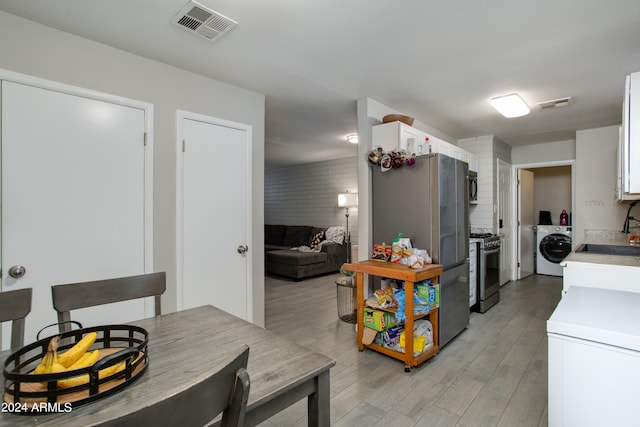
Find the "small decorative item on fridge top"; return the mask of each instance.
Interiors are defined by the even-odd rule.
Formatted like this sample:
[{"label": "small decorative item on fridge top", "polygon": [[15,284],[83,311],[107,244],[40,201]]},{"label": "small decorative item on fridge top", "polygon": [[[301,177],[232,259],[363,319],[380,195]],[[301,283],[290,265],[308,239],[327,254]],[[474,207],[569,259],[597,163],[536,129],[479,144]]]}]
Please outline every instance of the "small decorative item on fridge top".
[{"label": "small decorative item on fridge top", "polygon": [[406,164],[408,166],[413,166],[415,163],[415,153],[408,153],[404,150],[394,150],[386,152],[380,147],[378,146],[368,152],[367,159],[370,166],[380,166],[382,172],[385,172],[389,170],[399,168]]}]

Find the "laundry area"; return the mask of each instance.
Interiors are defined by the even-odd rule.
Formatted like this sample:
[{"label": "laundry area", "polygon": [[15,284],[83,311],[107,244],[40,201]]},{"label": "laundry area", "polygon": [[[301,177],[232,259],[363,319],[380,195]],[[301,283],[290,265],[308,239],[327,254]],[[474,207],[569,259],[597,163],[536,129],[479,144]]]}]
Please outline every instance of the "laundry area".
[{"label": "laundry area", "polygon": [[534,240],[536,247],[533,252],[534,256],[535,273],[553,276],[563,276],[563,269],[560,263],[572,250],[572,189],[571,166],[555,166],[526,169],[534,173],[534,211],[536,215],[537,224],[535,228],[536,236]]}]

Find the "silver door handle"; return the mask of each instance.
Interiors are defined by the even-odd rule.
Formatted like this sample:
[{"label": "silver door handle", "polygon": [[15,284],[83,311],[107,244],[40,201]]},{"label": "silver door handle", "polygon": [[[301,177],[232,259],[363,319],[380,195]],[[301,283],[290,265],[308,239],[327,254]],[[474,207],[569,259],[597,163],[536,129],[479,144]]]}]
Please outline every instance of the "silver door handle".
[{"label": "silver door handle", "polygon": [[23,277],[26,272],[26,268],[23,266],[19,265],[15,265],[11,267],[10,266],[8,273],[12,278],[19,278]]},{"label": "silver door handle", "polygon": [[237,251],[239,254],[243,254],[247,252],[248,250],[248,246],[244,245],[241,245],[237,247]]}]

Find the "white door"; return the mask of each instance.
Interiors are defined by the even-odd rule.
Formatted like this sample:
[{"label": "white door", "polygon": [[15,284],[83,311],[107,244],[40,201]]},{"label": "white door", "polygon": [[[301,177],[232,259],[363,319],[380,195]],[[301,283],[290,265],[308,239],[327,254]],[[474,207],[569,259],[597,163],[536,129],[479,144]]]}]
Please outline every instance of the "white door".
[{"label": "white door", "polygon": [[512,279],[513,255],[513,243],[512,226],[513,222],[512,213],[512,201],[511,196],[512,192],[511,175],[512,167],[507,163],[498,159],[498,232],[501,236],[501,244],[500,285],[503,285]]},{"label": "white door", "polygon": [[251,321],[252,317],[250,275],[248,271],[251,255],[256,248],[247,248],[247,242],[250,235],[250,157],[251,127],[239,124],[185,112],[178,112],[178,199],[178,309],[186,309],[208,304],[213,305],[239,317]]},{"label": "white door", "polygon": [[534,173],[531,171],[520,169],[518,171],[518,231],[518,273],[517,278],[522,279],[534,273],[534,253],[536,249],[536,244],[534,230],[535,221],[534,202]]},{"label": "white door", "polygon": [[[93,280],[145,273],[145,237],[145,110],[116,103],[34,86],[2,80],[2,290],[8,290],[29,287],[33,288],[32,310],[26,319],[25,343],[34,342],[37,330],[57,321],[51,298],[50,285]],[[144,300],[76,311],[71,317],[87,326],[110,322],[119,323],[145,317]],[[19,279],[11,276],[13,266],[24,266],[26,273]],[[3,327],[3,348],[8,347],[9,327]],[[58,329],[48,329],[43,336],[55,333]]]}]

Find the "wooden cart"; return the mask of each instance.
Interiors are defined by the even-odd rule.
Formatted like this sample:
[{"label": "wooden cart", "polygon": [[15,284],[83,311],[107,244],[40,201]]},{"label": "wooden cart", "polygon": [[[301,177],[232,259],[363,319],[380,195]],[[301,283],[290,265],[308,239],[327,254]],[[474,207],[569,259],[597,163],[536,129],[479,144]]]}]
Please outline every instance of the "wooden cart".
[{"label": "wooden cart", "polygon": [[[417,366],[438,353],[439,349],[438,340],[438,307],[434,308],[429,311],[418,315],[414,315],[413,299],[414,283],[430,279],[434,283],[439,283],[439,277],[443,271],[442,265],[430,264],[420,269],[413,269],[404,265],[372,260],[342,265],[344,269],[356,273],[357,317],[358,332],[356,341],[359,350],[363,351],[366,347],[405,362],[405,371],[409,372],[412,367]],[[405,307],[405,349],[404,353],[373,343],[367,345],[363,343],[363,317],[365,305],[365,275],[376,276],[405,281]],[[414,321],[426,316],[433,326],[433,346],[414,357],[413,342]],[[376,309],[396,313],[396,308]]]}]

